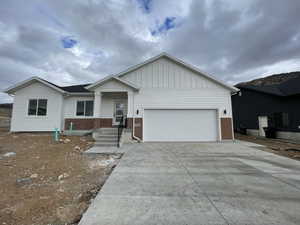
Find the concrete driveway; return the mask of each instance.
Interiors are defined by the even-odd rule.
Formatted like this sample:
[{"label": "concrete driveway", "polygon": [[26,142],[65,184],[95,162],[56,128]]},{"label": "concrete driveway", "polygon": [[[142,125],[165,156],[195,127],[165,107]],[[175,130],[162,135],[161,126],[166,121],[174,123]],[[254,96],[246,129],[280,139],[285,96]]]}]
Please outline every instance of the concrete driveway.
[{"label": "concrete driveway", "polygon": [[228,224],[249,225],[260,224],[296,225],[300,224],[300,162],[279,156],[253,148],[251,144],[244,142],[236,143],[208,143],[192,144],[170,143],[147,143],[127,145],[123,147],[126,152],[121,161],[107,181],[90,207],[81,220],[80,225],[133,225],[137,224],[150,225],[205,225],[212,224],[217,225]]}]

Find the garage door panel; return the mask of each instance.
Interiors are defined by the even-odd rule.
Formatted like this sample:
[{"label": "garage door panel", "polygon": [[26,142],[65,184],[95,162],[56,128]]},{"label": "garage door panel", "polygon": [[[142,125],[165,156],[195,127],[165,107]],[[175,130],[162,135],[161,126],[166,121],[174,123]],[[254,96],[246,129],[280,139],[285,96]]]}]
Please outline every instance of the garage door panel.
[{"label": "garage door panel", "polygon": [[216,110],[176,110],[169,109],[161,110],[163,109],[156,110],[153,109],[149,110],[144,110],[144,140],[147,141],[217,141],[217,119]]}]

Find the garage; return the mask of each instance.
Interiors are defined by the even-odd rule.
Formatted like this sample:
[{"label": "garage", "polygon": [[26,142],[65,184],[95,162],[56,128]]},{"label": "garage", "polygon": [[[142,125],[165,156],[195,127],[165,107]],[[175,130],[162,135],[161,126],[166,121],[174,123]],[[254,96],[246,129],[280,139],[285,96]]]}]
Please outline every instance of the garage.
[{"label": "garage", "polygon": [[218,133],[217,112],[216,110],[200,109],[144,109],[144,123],[143,125],[144,141],[155,142],[155,141],[176,142],[193,142],[216,141],[218,140]]}]

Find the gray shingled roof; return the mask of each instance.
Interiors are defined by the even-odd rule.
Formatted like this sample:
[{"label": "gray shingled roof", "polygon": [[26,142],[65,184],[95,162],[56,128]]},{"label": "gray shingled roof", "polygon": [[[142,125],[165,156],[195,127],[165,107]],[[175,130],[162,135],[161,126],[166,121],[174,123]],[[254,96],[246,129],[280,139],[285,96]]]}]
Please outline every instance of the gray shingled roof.
[{"label": "gray shingled roof", "polygon": [[46,80],[42,79],[44,81],[58,88],[59,88],[64,91],[72,93],[90,93],[90,91],[86,89],[85,88],[85,87],[90,85],[92,83],[83,84],[79,85],[63,86],[59,86]]}]

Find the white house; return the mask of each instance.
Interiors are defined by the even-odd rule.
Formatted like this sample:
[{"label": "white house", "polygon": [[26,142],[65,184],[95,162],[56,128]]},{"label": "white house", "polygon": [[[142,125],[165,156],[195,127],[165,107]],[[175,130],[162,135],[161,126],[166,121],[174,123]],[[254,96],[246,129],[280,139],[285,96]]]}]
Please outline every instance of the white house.
[{"label": "white house", "polygon": [[14,101],[11,125],[11,132],[53,131],[56,127],[62,131],[70,129],[72,123],[72,129],[85,131],[108,127],[114,127],[121,121],[122,116],[126,116],[127,128],[132,130],[132,137],[144,141],[218,141],[226,139],[233,139],[231,95],[238,90],[200,71],[196,68],[167,54],[163,53],[116,75],[108,76],[103,79],[91,84],[61,87],[37,77],[33,77],[9,88],[5,92],[14,96]]}]

